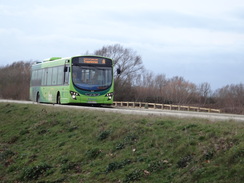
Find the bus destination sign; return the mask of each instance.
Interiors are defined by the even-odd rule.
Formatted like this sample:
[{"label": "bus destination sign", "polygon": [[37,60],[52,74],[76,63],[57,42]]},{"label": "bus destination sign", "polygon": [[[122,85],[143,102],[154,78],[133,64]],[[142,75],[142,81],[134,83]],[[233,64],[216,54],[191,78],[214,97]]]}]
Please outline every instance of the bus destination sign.
[{"label": "bus destination sign", "polygon": [[84,63],[94,64],[98,64],[98,59],[96,58],[85,58],[83,59]]},{"label": "bus destination sign", "polygon": [[106,60],[105,59],[93,58],[80,58],[79,61],[79,63],[92,64],[106,64]]},{"label": "bus destination sign", "polygon": [[107,58],[98,57],[94,57],[90,56],[86,57],[80,56],[82,57],[75,57],[72,59],[72,63],[75,65],[93,65],[108,66],[112,66],[112,60]]}]

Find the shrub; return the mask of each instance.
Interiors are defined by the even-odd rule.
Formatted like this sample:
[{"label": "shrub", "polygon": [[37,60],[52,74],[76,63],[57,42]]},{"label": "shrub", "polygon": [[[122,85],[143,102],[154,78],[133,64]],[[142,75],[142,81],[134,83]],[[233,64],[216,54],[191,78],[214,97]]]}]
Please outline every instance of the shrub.
[{"label": "shrub", "polygon": [[98,136],[98,140],[102,141],[103,140],[107,138],[109,138],[107,137],[111,134],[110,133],[109,131],[105,131],[101,132]]},{"label": "shrub", "polygon": [[124,181],[126,183],[135,181],[139,181],[141,178],[143,174],[141,170],[137,169],[132,172],[126,175],[126,177]]},{"label": "shrub", "polygon": [[102,151],[97,148],[93,148],[95,149],[91,149],[86,152],[86,154],[85,154],[88,159],[94,159],[98,157],[98,156],[101,152]]},{"label": "shrub", "polygon": [[23,171],[21,176],[21,180],[27,181],[31,180],[35,180],[39,178],[42,175],[48,170],[52,168],[51,166],[46,164],[47,163],[44,163],[42,164],[30,167],[28,167]]}]

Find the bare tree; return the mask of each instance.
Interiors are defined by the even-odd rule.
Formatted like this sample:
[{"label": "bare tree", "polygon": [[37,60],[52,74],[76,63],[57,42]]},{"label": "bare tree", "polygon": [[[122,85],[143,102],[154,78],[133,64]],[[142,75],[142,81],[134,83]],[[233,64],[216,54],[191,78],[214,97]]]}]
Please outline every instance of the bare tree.
[{"label": "bare tree", "polygon": [[115,74],[116,78],[120,78],[127,79],[132,75],[134,75],[138,73],[143,70],[143,65],[142,61],[141,56],[137,55],[137,53],[133,50],[129,48],[125,48],[119,44],[115,44],[115,45],[104,46],[100,49],[95,51],[94,54],[97,55],[108,57],[113,59],[115,67],[120,68],[121,72],[118,76],[116,72]]},{"label": "bare tree", "polygon": [[137,77],[135,86],[136,90],[136,101],[145,102],[153,102],[154,100],[154,96],[156,95],[152,94],[155,92],[155,87],[154,76],[153,72],[149,71],[145,71],[137,75]]},{"label": "bare tree", "polygon": [[20,62],[15,62],[10,65],[5,66],[0,68],[0,79],[1,77],[0,84],[0,97],[3,98],[9,99],[24,100],[28,100],[29,98],[29,94],[30,76],[30,72],[31,62],[27,62],[19,61]]},{"label": "bare tree", "polygon": [[239,84],[235,85],[233,84],[231,85],[227,85],[217,90],[216,91],[214,95],[216,98],[218,107],[222,108],[222,111],[230,113],[235,113],[244,114],[244,84]]},{"label": "bare tree", "polygon": [[170,79],[167,84],[166,89],[167,98],[173,103],[182,104],[188,104],[193,102],[196,98],[196,93],[197,95],[196,89],[196,85],[190,82],[186,81],[185,81],[183,77],[174,77]]},{"label": "bare tree", "polygon": [[206,105],[209,98],[210,98],[211,92],[211,87],[209,83],[205,82],[201,84],[200,84],[198,88],[199,96],[200,100],[199,98],[199,103],[205,105]]}]

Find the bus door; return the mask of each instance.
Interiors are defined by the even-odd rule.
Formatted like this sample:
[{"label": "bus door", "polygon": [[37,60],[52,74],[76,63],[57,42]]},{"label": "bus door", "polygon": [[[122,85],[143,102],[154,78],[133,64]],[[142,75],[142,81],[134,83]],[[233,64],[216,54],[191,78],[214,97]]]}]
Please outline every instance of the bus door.
[{"label": "bus door", "polygon": [[65,65],[64,70],[64,85],[68,85],[69,83],[69,79],[70,69],[69,65]]}]

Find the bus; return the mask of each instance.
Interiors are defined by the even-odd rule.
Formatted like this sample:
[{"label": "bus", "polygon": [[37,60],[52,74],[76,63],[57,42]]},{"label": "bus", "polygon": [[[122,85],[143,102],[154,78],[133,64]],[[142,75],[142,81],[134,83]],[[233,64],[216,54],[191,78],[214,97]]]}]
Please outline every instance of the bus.
[{"label": "bus", "polygon": [[106,57],[89,55],[87,56],[77,56],[65,58],[57,57],[53,57],[37,63],[33,64],[31,70],[30,93],[30,100],[40,103],[65,104],[76,104],[109,105],[113,104],[114,90],[113,65],[112,59]]}]

